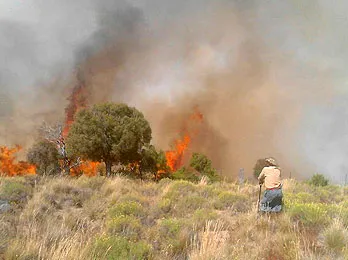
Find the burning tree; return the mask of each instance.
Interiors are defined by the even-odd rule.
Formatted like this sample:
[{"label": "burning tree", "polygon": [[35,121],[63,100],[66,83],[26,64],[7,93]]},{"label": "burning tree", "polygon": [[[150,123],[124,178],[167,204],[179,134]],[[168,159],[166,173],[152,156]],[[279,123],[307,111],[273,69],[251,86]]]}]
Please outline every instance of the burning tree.
[{"label": "burning tree", "polygon": [[111,169],[113,164],[120,163],[124,164],[137,161],[142,150],[145,146],[149,145],[151,138],[151,129],[149,124],[141,112],[124,104],[106,103],[93,106],[89,109],[83,109],[78,112],[67,136],[67,152],[74,156],[78,156],[84,159],[96,161],[102,161],[105,163],[107,176],[111,176]]}]

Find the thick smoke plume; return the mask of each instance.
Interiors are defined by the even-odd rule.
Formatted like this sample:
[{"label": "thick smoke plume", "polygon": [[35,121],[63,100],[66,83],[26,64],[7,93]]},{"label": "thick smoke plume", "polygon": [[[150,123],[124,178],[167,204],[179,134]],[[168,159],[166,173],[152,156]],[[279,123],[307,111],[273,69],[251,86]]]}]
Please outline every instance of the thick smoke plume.
[{"label": "thick smoke plume", "polygon": [[348,166],[345,158],[348,154],[346,86],[345,66],[348,56],[346,30],[347,20],[339,18],[345,16],[348,6],[344,1],[319,1],[314,5],[304,4],[300,1],[197,1],[163,1],[153,0],[143,1],[79,0],[75,1],[31,0],[18,5],[13,1],[5,0],[0,3],[0,122],[0,142],[8,145],[20,142],[21,145],[30,145],[36,128],[44,121],[65,121],[64,113],[72,93],[82,87],[85,95],[84,106],[105,101],[126,102],[137,107],[143,111],[153,127],[153,142],[164,150],[175,139],[194,108],[198,107],[204,116],[204,122],[190,149],[205,153],[213,159],[213,163],[225,176],[236,176],[239,168],[245,168],[249,175],[257,159],[271,155],[278,159],[285,176],[307,177],[316,172],[324,173],[338,183],[344,179]]}]

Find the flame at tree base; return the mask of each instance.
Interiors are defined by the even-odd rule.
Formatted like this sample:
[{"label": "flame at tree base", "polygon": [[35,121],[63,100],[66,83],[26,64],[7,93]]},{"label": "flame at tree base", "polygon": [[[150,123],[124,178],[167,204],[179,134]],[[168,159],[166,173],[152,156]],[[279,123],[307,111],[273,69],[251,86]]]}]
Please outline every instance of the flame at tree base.
[{"label": "flame at tree base", "polygon": [[83,162],[79,165],[71,169],[71,176],[78,176],[83,174],[83,175],[91,177],[94,176],[96,176],[98,173],[99,168],[101,164],[100,162],[96,162],[87,161]]}]

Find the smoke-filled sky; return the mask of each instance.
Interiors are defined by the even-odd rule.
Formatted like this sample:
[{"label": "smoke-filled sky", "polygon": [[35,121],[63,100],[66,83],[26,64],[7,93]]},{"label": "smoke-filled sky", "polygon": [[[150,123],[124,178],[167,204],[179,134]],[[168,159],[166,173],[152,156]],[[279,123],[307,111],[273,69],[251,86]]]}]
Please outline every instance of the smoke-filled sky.
[{"label": "smoke-filled sky", "polygon": [[278,159],[286,178],[291,171],[296,177],[307,177],[317,172],[323,173],[336,182],[342,182],[348,170],[348,101],[348,76],[344,73],[348,62],[348,16],[348,3],[342,0],[332,1],[325,0],[313,1],[288,0],[284,1],[256,1],[196,0],[176,1],[164,0],[130,1],[94,0],[28,0],[24,1],[0,0],[0,142],[6,144],[20,143],[26,146],[32,142],[35,130],[43,121],[63,121],[67,99],[74,85],[78,84],[81,75],[89,91],[90,103],[109,101],[126,102],[141,109],[153,127],[153,142],[163,149],[167,149],[171,140],[177,136],[192,108],[198,106],[205,117],[204,124],[191,149],[204,152],[211,157],[216,167],[228,176],[235,176],[242,166],[249,174],[257,159],[272,155]]}]

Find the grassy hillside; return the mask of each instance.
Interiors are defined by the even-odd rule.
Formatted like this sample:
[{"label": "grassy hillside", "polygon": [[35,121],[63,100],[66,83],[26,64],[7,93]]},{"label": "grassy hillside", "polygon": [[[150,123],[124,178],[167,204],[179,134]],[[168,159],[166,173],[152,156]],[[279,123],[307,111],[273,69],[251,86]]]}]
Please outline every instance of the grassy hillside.
[{"label": "grassy hillside", "polygon": [[225,182],[208,184],[203,181],[198,184],[182,181],[162,180],[158,183],[137,181],[119,177],[107,179],[103,177],[57,178],[41,178],[35,177],[0,178],[0,201],[11,204],[11,209],[0,214],[0,259],[171,259],[348,259],[348,189],[336,186],[314,187],[291,180],[284,180],[285,211],[281,215],[256,217],[256,204],[258,193],[258,186],[246,184],[242,186]]}]

